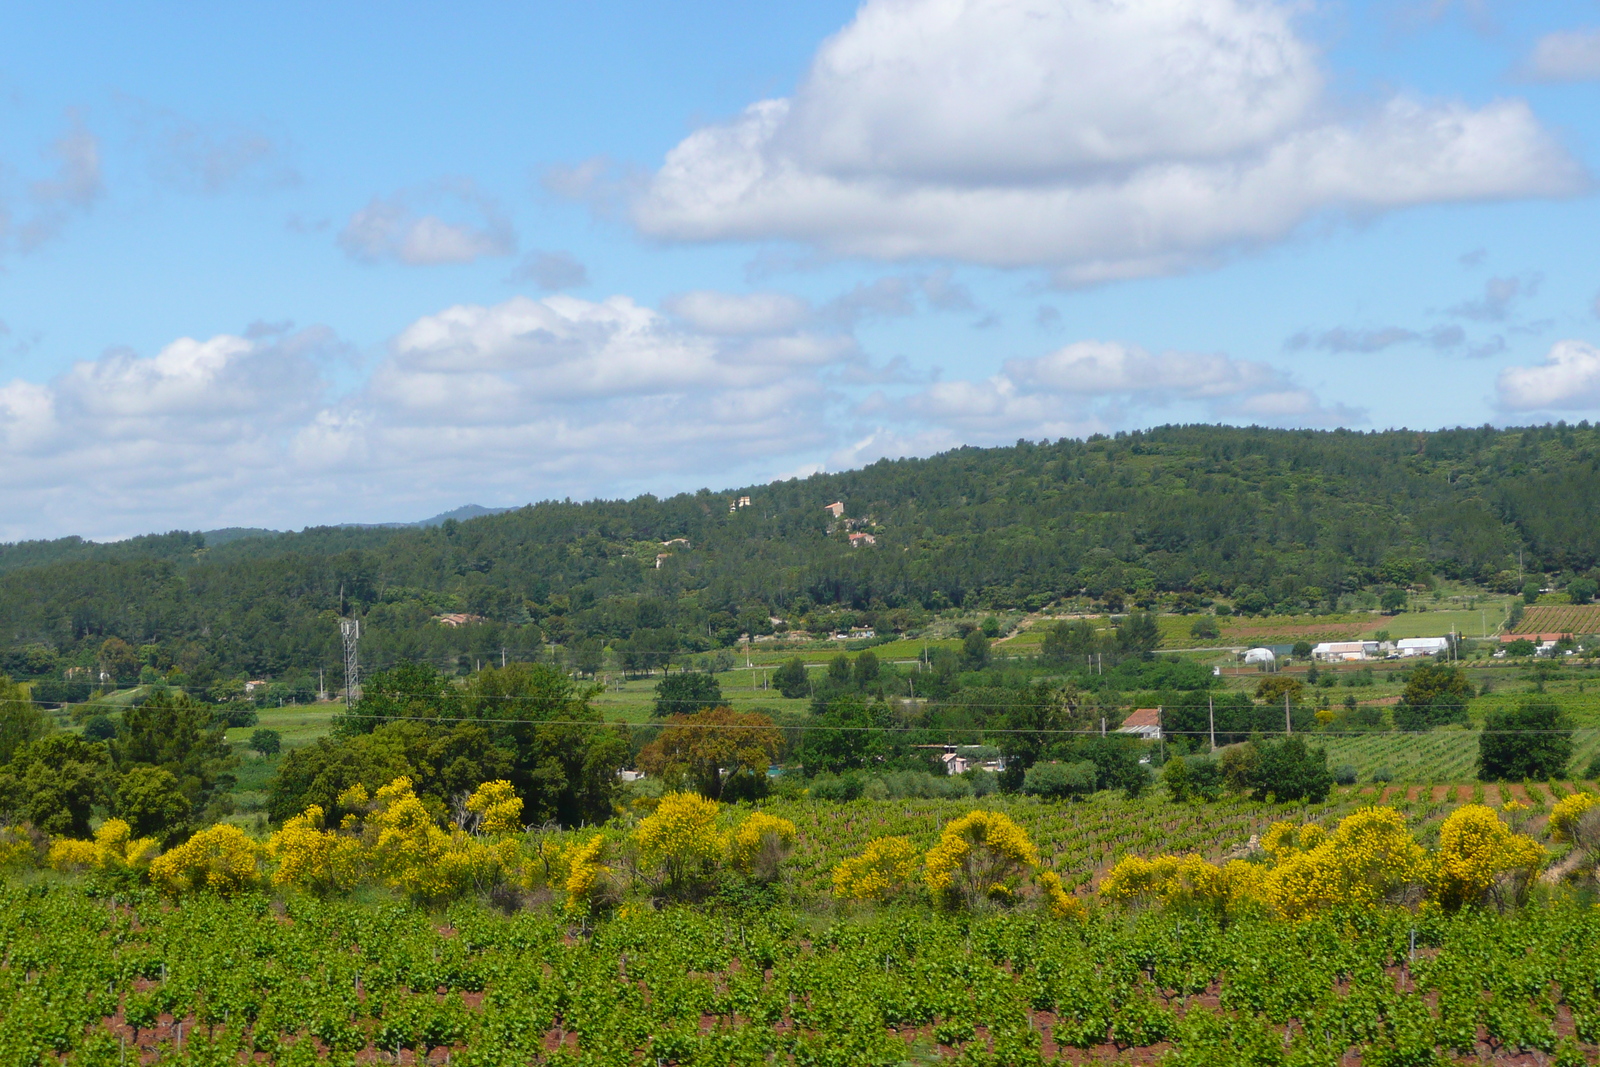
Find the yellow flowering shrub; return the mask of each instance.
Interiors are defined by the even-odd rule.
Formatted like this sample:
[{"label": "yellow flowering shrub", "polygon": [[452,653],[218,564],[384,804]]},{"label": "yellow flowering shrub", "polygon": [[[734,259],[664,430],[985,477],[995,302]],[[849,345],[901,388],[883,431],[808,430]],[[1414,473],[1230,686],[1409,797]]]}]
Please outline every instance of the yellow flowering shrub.
[{"label": "yellow flowering shrub", "polygon": [[915,873],[920,856],[917,850],[906,837],[883,837],[871,841],[860,855],[843,860],[833,870],[833,893],[840,898],[858,900],[885,900],[903,891]]},{"label": "yellow flowering shrub", "polygon": [[1276,862],[1282,862],[1290,856],[1316,848],[1326,837],[1326,833],[1318,824],[1299,824],[1289,821],[1280,821],[1272,825],[1261,838],[1261,847]]},{"label": "yellow flowering shrub", "polygon": [[1331,834],[1307,834],[1303,827],[1298,840],[1317,842],[1304,850],[1281,848],[1274,854],[1279,860],[1265,878],[1264,886],[1267,899],[1282,917],[1296,919],[1332,907],[1373,907],[1396,892],[1424,879],[1426,854],[1412,836],[1401,813],[1392,807],[1367,807],[1346,816]]},{"label": "yellow flowering shrub", "polygon": [[976,810],[945,825],[937,844],[927,853],[924,863],[924,881],[934,895],[957,900],[969,907],[987,898],[1014,896],[1019,877],[1040,865],[1039,853],[1026,832],[1004,813]]},{"label": "yellow flowering shrub", "polygon": [[26,865],[34,856],[34,847],[24,832],[14,827],[0,827],[0,870]]},{"label": "yellow flowering shrub", "polygon": [[1052,870],[1041,870],[1037,876],[1037,881],[1052,914],[1060,918],[1087,919],[1087,914],[1085,907],[1077,897],[1066,891],[1058,873]]},{"label": "yellow flowering shrub", "polygon": [[772,881],[777,878],[779,866],[792,849],[797,837],[797,829],[791,821],[759,811],[751,813],[728,837],[728,855],[731,866],[741,873],[762,881]]},{"label": "yellow flowering shrub", "polygon": [[1244,903],[1258,900],[1262,894],[1262,867],[1238,859],[1218,867],[1198,855],[1168,856],[1149,859],[1132,855],[1118,862],[1100,883],[1099,894],[1109,900],[1124,903],[1153,900],[1168,908],[1225,914],[1235,910]]},{"label": "yellow flowering shrub", "polygon": [[1565,797],[1554,805],[1548,821],[1552,838],[1559,842],[1569,842],[1573,840],[1573,833],[1580,819],[1586,812],[1600,803],[1600,797],[1588,792],[1578,792]]},{"label": "yellow flowering shrub", "polygon": [[223,894],[239,892],[254,885],[259,879],[260,846],[246,836],[239,827],[229,824],[218,824],[197,832],[186,842],[152,861],[149,870],[151,879],[167,893],[177,894],[208,889]]},{"label": "yellow flowering shrub", "polygon": [[482,783],[465,802],[465,809],[478,817],[477,832],[488,835],[500,835],[517,833],[522,830],[521,817],[524,803],[515,793],[510,783],[504,779]]},{"label": "yellow flowering shrub", "polygon": [[1509,882],[1513,894],[1519,894],[1544,860],[1545,850],[1531,838],[1512,832],[1488,806],[1474,804],[1460,807],[1446,819],[1440,829],[1439,846],[1430,863],[1429,880],[1436,900],[1447,909],[1454,909],[1480,901],[1502,882]]},{"label": "yellow flowering shrub", "polygon": [[379,789],[365,823],[372,862],[389,885],[420,899],[431,901],[445,900],[474,888],[485,888],[518,867],[520,858],[514,838],[487,844],[458,829],[448,832],[440,829],[415,791],[410,778],[402,776]]},{"label": "yellow flowering shrub", "polygon": [[47,861],[52,869],[65,872],[69,871],[142,869],[150,865],[158,850],[158,844],[154,838],[133,838],[130,825],[125,820],[112,818],[107,820],[97,829],[93,840],[60,839],[52,844]]},{"label": "yellow flowering shrub", "polygon": [[566,893],[565,907],[568,912],[579,915],[593,914],[615,904],[621,896],[615,869],[607,860],[611,844],[603,834],[597,834],[587,841],[567,846],[562,851],[561,861],[566,873],[562,885]]},{"label": "yellow flowering shrub", "polygon": [[278,863],[271,880],[275,886],[297,888],[320,894],[348,891],[359,883],[365,871],[365,850],[360,840],[350,835],[323,830],[324,812],[320,805],[312,805],[304,813],[286,820],[282,828],[271,836],[267,845],[268,855]]},{"label": "yellow flowering shrub", "polygon": [[661,874],[667,887],[673,892],[682,893],[709,876],[726,849],[725,837],[715,827],[719,804],[695,793],[675,792],[663,795],[654,812],[640,822],[633,834],[641,866]]}]

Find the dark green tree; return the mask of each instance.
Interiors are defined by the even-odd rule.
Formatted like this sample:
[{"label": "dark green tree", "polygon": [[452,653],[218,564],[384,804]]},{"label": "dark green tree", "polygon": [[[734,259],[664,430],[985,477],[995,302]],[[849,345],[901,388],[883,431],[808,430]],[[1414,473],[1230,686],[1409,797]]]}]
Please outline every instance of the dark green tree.
[{"label": "dark green tree", "polygon": [[771,682],[785,698],[797,699],[808,695],[811,687],[808,674],[803,660],[796,655],[772,673]]},{"label": "dark green tree", "polygon": [[0,765],[9,762],[18,748],[42,736],[49,731],[49,722],[31,699],[27,687],[13,681],[9,676],[0,675]]},{"label": "dark green tree", "polygon": [[1600,590],[1600,583],[1589,577],[1581,577],[1568,582],[1567,591],[1574,604],[1587,604],[1592,601]]},{"label": "dark green tree", "polygon": [[20,746],[9,763],[0,769],[0,810],[11,824],[25,820],[38,829],[51,835],[87,838],[94,806],[108,802],[113,775],[107,747],[68,733],[54,733]]},{"label": "dark green tree", "polygon": [[699,671],[682,671],[664,677],[655,687],[655,699],[651,714],[659,719],[675,715],[688,715],[723,704],[723,697],[718,679],[711,673]]},{"label": "dark green tree", "polygon": [[281,734],[276,730],[267,728],[262,728],[254,730],[248,742],[249,748],[264,757],[270,757],[278,754],[282,748]]},{"label": "dark green tree", "polygon": [[1572,730],[1558,704],[1526,698],[1513,708],[1488,712],[1479,739],[1478,777],[1485,781],[1545,780],[1564,776],[1573,755]]},{"label": "dark green tree", "polygon": [[1117,630],[1117,639],[1118,651],[1123,655],[1148,658],[1160,644],[1159,629],[1154,615],[1148,612],[1136,612],[1128,617]]},{"label": "dark green tree", "polygon": [[852,686],[853,682],[851,663],[849,657],[842,652],[830,659],[826,675],[827,682],[832,686],[840,688],[847,688]]},{"label": "dark green tree", "polygon": [[214,721],[211,707],[175,690],[162,690],[143,704],[126,709],[112,752],[117,768],[124,774],[139,764],[160,767],[172,773],[197,816],[231,789],[235,780],[231,772],[239,761],[224,738],[224,726]]},{"label": "dark green tree", "polygon": [[1064,799],[1092,794],[1096,789],[1098,770],[1096,764],[1087,760],[1072,763],[1042,762],[1029,767],[1023,777],[1021,791],[1026,794],[1041,796],[1051,799]]},{"label": "dark green tree", "polygon": [[869,649],[859,653],[855,660],[853,674],[853,681],[856,687],[863,690],[869,689],[877,685],[880,675],[881,667],[878,657]]},{"label": "dark green tree", "polygon": [[1334,784],[1324,748],[1307,746],[1303,738],[1294,735],[1276,741],[1259,739],[1249,743],[1256,750],[1243,779],[1243,786],[1253,799],[1260,801],[1272,796],[1279,802],[1300,801],[1319,803],[1326,799]]},{"label": "dark green tree", "polygon": [[869,705],[859,694],[845,694],[835,699],[805,727],[801,745],[802,763],[807,774],[836,773],[870,766],[882,759],[888,749],[882,727],[887,725],[888,709],[880,704]]},{"label": "dark green tree", "polygon": [[1040,650],[1041,661],[1050,666],[1079,665],[1085,663],[1087,657],[1098,649],[1098,638],[1094,627],[1086,620],[1058,621],[1047,628]]},{"label": "dark green tree", "polygon": [[1380,595],[1380,607],[1386,614],[1394,614],[1402,612],[1407,607],[1408,598],[1406,590],[1398,588],[1388,588]]},{"label": "dark green tree", "polygon": [[973,630],[963,639],[961,654],[961,666],[963,670],[976,671],[987,667],[990,661],[990,641],[980,630]]},{"label": "dark green tree", "polygon": [[136,765],[123,774],[117,784],[112,806],[116,815],[128,822],[135,836],[154,837],[169,843],[186,835],[191,826],[191,804],[174,775],[163,768],[149,765]]},{"label": "dark green tree", "polygon": [[1424,731],[1438,725],[1450,723],[1467,723],[1468,707],[1475,688],[1461,669],[1453,666],[1423,662],[1408,677],[1399,703],[1394,708],[1395,723],[1401,730]]}]

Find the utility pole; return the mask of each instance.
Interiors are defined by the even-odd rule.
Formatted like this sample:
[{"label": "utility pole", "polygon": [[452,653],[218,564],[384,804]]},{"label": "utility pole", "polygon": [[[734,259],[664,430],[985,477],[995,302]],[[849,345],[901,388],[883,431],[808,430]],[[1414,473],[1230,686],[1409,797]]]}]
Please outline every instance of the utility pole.
[{"label": "utility pole", "polygon": [[325,684],[323,668],[319,668],[319,680],[317,697],[318,701],[326,701],[328,698]]},{"label": "utility pole", "polygon": [[1292,736],[1292,723],[1289,693],[1286,691],[1284,695],[1284,703],[1286,727],[1286,736]]},{"label": "utility pole", "polygon": [[340,626],[345,658],[345,701],[347,709],[352,703],[360,700],[360,690],[358,652],[358,646],[360,635],[360,622],[356,619],[341,618]]},{"label": "utility pole", "polygon": [[503,645],[502,650],[502,670],[507,666],[507,650]]},{"label": "utility pole", "polygon": [[1216,750],[1214,712],[1214,697],[1208,693],[1208,710],[1210,745],[1210,749],[1213,754]]}]

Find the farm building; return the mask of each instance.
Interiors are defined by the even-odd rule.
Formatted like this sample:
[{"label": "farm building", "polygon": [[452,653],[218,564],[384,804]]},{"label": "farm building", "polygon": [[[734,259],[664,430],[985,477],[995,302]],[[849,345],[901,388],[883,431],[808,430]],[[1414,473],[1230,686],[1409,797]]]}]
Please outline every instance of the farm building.
[{"label": "farm building", "polygon": [[1244,654],[1243,661],[1246,665],[1255,664],[1270,666],[1275,665],[1276,657],[1270,648],[1258,647],[1247,650]]},{"label": "farm building", "polygon": [[1323,642],[1313,647],[1313,659],[1324,662],[1358,661],[1376,657],[1379,652],[1379,643],[1374,641],[1348,641],[1344,642]]},{"label": "farm building", "polygon": [[1450,639],[1446,637],[1423,637],[1421,638],[1404,638],[1395,642],[1395,648],[1401,658],[1410,658],[1435,655],[1450,650]]},{"label": "farm building", "polygon": [[1135,735],[1146,740],[1160,740],[1162,736],[1162,729],[1160,724],[1161,708],[1144,708],[1135,710],[1128,715],[1116,732]]}]

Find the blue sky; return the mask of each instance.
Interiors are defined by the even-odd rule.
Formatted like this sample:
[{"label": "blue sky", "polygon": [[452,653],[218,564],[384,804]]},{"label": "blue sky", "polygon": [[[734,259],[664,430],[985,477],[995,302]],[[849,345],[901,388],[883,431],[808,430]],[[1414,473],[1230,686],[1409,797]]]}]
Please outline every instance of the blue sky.
[{"label": "blue sky", "polygon": [[735,486],[947,448],[1196,421],[1382,428],[1600,418],[1600,3],[1388,0],[1349,4],[1232,0],[874,0],[857,4],[6,5],[0,27],[0,473],[9,500],[0,537],[120,536],[157,529],[411,519],[451,507]]}]

